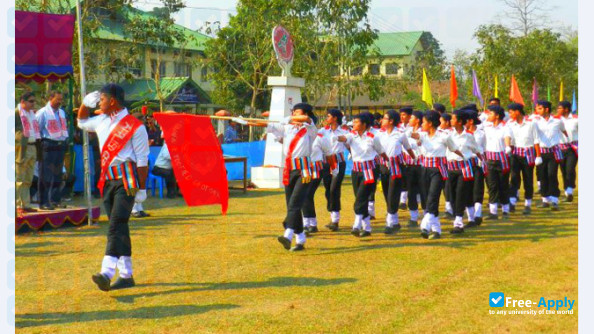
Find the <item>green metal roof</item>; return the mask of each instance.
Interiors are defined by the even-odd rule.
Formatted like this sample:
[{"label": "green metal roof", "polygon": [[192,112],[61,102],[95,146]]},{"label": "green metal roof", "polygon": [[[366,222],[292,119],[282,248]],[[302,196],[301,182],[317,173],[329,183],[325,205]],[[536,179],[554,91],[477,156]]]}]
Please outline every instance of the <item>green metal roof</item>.
[{"label": "green metal roof", "polygon": [[[125,92],[126,101],[136,101],[145,100],[154,101],[158,100],[155,80],[149,79],[135,79],[120,83]],[[160,86],[162,93],[167,101],[174,97],[177,92],[187,83],[189,83],[197,89],[199,98],[202,101],[199,103],[211,103],[210,96],[203,90],[189,77],[164,77],[160,79]]]},{"label": "green metal roof", "polygon": [[423,31],[416,31],[412,32],[404,32],[382,33],[378,33],[378,38],[374,41],[373,47],[378,49],[381,56],[407,56],[411,54],[416,44],[420,41],[421,37],[424,33]]}]

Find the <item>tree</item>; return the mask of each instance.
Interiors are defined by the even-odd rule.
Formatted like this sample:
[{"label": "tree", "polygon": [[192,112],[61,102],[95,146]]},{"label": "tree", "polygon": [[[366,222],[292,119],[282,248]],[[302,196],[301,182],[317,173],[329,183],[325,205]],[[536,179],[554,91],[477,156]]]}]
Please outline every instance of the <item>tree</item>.
[{"label": "tree", "polygon": [[414,82],[421,82],[422,78],[422,69],[424,67],[430,80],[443,80],[449,78],[449,74],[446,61],[445,53],[441,47],[441,43],[429,32],[423,32],[420,39],[423,50],[416,55],[415,64],[414,69],[405,74],[405,79]]},{"label": "tree", "polygon": [[507,17],[511,19],[511,29],[515,31],[521,32],[523,36],[527,36],[531,30],[544,27],[540,22],[546,21],[546,16],[545,14],[550,8],[545,8],[546,0],[500,0],[504,5],[508,7],[508,10],[506,11]]}]

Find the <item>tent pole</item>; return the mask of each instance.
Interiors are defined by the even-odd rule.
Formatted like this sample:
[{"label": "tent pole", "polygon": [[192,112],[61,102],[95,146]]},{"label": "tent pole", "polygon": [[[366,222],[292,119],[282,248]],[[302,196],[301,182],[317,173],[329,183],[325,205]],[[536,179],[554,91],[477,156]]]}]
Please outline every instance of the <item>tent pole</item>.
[{"label": "tent pole", "polygon": [[[92,208],[91,185],[89,151],[89,138],[87,130],[83,130],[83,150],[85,194],[88,210],[88,225],[90,226],[92,222]],[[84,54],[82,30],[81,9],[80,0],[76,0],[78,38],[80,74],[80,82],[81,102],[86,94],[86,86],[85,69]]]}]

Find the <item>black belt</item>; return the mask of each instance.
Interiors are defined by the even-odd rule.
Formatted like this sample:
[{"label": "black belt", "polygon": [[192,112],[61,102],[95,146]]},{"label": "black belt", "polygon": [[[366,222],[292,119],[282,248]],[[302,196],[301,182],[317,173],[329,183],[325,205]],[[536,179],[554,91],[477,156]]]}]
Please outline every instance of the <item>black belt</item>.
[{"label": "black belt", "polygon": [[55,140],[46,138],[42,138],[41,141],[43,142],[47,142],[57,144],[61,144],[65,143],[65,140]]},{"label": "black belt", "polygon": [[32,145],[33,146],[37,144],[34,142],[30,143],[32,142],[29,142],[28,145]]}]

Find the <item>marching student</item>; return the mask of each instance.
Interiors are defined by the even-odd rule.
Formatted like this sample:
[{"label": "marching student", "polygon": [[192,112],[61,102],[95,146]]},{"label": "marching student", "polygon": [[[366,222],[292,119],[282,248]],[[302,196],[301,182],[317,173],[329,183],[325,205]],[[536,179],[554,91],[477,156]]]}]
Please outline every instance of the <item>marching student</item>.
[{"label": "marching student", "polygon": [[[454,218],[450,195],[451,191],[451,186],[449,178],[445,182],[444,188],[445,208],[444,216],[447,218]],[[451,123],[452,115],[445,113],[445,107],[443,107],[444,112],[440,115],[440,125],[438,131],[441,131],[448,135],[452,134],[452,128]],[[435,106],[438,104],[434,104],[434,108]]]},{"label": "marching student", "polygon": [[[374,179],[370,196],[369,194],[368,209],[369,215],[371,220],[374,220],[376,218],[375,203],[375,195],[377,188],[377,183],[380,178],[380,172],[381,160],[379,155],[375,155]],[[380,121],[382,116],[378,113],[372,114],[369,112],[364,112],[360,114],[370,119],[372,124],[369,128],[368,131],[375,136],[377,136],[379,132],[381,125],[377,122]]]},{"label": "marching student", "polygon": [[[97,133],[101,151],[101,173],[98,185],[109,220],[109,227],[107,239],[107,244],[100,272],[91,277],[100,290],[105,291],[131,287],[135,285],[133,277],[131,254],[131,242],[128,224],[132,208],[135,202],[143,202],[146,198],[146,180],[148,173],[148,163],[149,147],[148,136],[145,126],[133,116],[129,114],[125,106],[125,95],[122,87],[115,84],[108,84],[99,91],[88,94],[84,99],[78,113],[78,127],[84,130]],[[98,103],[101,112],[99,116],[89,118],[90,108],[95,108]],[[111,287],[110,282],[116,271],[116,266],[119,271],[119,276]]]},{"label": "marching student", "polygon": [[[322,180],[322,175],[324,168],[330,168],[324,165],[325,157],[330,156],[331,154],[331,143],[329,137],[325,136],[321,133],[318,133],[312,144],[311,163],[311,171],[312,179],[302,210],[304,230],[308,233],[314,233],[318,232],[314,198],[317,190]],[[332,176],[339,174],[336,166],[331,172],[325,171]]]},{"label": "marching student", "polygon": [[488,107],[489,113],[487,123],[484,128],[486,139],[486,151],[485,156],[487,161],[488,174],[486,178],[489,195],[489,214],[486,220],[498,220],[497,212],[499,203],[501,204],[504,218],[509,217],[509,173],[510,169],[509,156],[511,152],[511,132],[503,120],[505,116],[504,109],[496,105],[492,105]]},{"label": "marching student", "polygon": [[363,237],[371,236],[371,228],[369,208],[368,204],[370,195],[377,177],[374,171],[376,167],[376,156],[380,155],[384,160],[389,160],[383,149],[379,138],[370,131],[372,125],[373,119],[363,113],[353,117],[353,130],[350,134],[335,137],[331,140],[343,142],[350,146],[353,163],[353,171],[351,175],[354,193],[356,197],[354,205],[355,219],[351,233],[356,236]]},{"label": "marching student", "polygon": [[421,222],[421,236],[426,239],[439,239],[441,236],[441,227],[439,219],[439,199],[445,181],[448,177],[446,154],[446,150],[449,149],[460,156],[463,156],[449,135],[439,131],[440,117],[439,113],[435,111],[428,111],[424,114],[422,128],[424,132],[412,132],[411,137],[416,140],[418,145],[423,147],[423,166],[424,168],[421,179],[421,194],[426,206],[425,214]]},{"label": "marching student", "polygon": [[534,190],[533,182],[534,176],[534,166],[542,164],[542,158],[540,158],[540,148],[538,142],[538,135],[535,123],[527,118],[525,116],[523,105],[518,103],[513,103],[508,106],[509,113],[511,120],[507,123],[511,131],[511,141],[513,148],[512,154],[510,158],[511,171],[510,194],[510,211],[514,211],[518,198],[520,180],[521,178],[524,186],[524,194],[525,202],[523,214],[527,215],[531,213],[531,207]]},{"label": "marching student", "polygon": [[[472,197],[472,190],[474,183],[474,172],[473,168],[476,163],[472,156],[480,156],[481,152],[475,140],[474,135],[464,129],[464,127],[468,119],[468,114],[462,110],[457,110],[452,113],[451,119],[451,123],[453,130],[450,135],[455,145],[462,154],[462,157],[449,150],[447,152],[448,178],[448,183],[450,184],[449,195],[452,205],[454,220],[453,224],[454,226],[450,233],[455,234],[459,234],[464,232],[464,227],[463,218],[465,210],[473,206]],[[469,215],[469,224],[473,224],[475,218]]]},{"label": "marching student", "polygon": [[[317,134],[317,130],[312,106],[306,103],[299,103],[293,106],[292,114],[279,123],[272,123],[248,122],[248,126],[265,126],[267,133],[272,134],[279,139],[283,138],[283,151],[285,155],[285,167],[283,173],[283,183],[285,187],[285,194],[287,210],[287,214],[283,223],[285,230],[284,234],[277,238],[286,250],[295,251],[303,251],[306,240],[306,236],[303,226],[302,208],[307,196],[312,178],[311,169],[311,157],[312,146]],[[296,245],[291,248],[293,235],[296,239]]]},{"label": "marching student", "polygon": [[[401,122],[398,126],[398,129],[402,132],[406,133],[408,137],[411,127],[409,124],[413,111],[413,107],[404,107],[399,109]],[[402,188],[400,198],[400,210],[406,210],[407,197],[408,197],[406,174],[406,166],[405,164],[402,180]],[[402,153],[406,154],[405,152]]]},{"label": "marching student", "polygon": [[382,190],[387,204],[387,212],[385,234],[392,234],[398,232],[402,226],[399,223],[397,212],[399,208],[400,194],[402,186],[402,182],[404,159],[402,153],[404,148],[412,159],[416,158],[408,141],[406,134],[397,128],[400,123],[400,115],[394,110],[389,110],[384,116],[382,123],[382,129],[378,134],[382,146],[388,159],[383,159],[380,168]]},{"label": "marching student", "polygon": [[539,116],[535,117],[538,131],[540,150],[540,155],[542,159],[542,164],[537,167],[537,171],[540,181],[540,190],[543,202],[536,207],[543,208],[551,207],[553,211],[559,210],[558,203],[558,198],[560,194],[558,179],[558,166],[564,156],[559,145],[562,141],[563,135],[567,136],[564,125],[562,120],[551,115],[551,104],[549,101],[537,100],[536,110]]},{"label": "marching student", "polygon": [[[324,188],[325,186],[325,195],[327,202],[327,209],[330,213],[331,221],[326,227],[332,231],[338,231],[340,218],[341,204],[341,188],[346,169],[346,161],[344,152],[346,148],[343,142],[336,141],[332,142],[331,138],[337,136],[346,135],[349,131],[342,128],[343,120],[343,115],[341,111],[337,109],[329,109],[327,115],[326,122],[326,126],[317,132],[328,137],[331,142],[331,154],[326,159],[322,173]],[[336,170],[339,171],[336,173],[330,173]]]},{"label": "marching student", "polygon": [[563,154],[563,158],[560,164],[563,180],[563,187],[565,191],[566,202],[573,202],[573,191],[576,186],[576,168],[578,160],[578,116],[571,113],[572,105],[569,101],[561,101],[557,109],[557,114],[563,122],[568,136],[564,135],[560,146]]},{"label": "marching student", "polygon": [[411,227],[417,227],[418,223],[419,213],[418,208],[420,203],[423,209],[425,209],[425,202],[421,196],[421,185],[420,181],[422,176],[423,167],[422,166],[422,147],[417,145],[417,141],[412,139],[411,134],[414,132],[422,132],[421,126],[423,118],[423,112],[419,111],[414,111],[409,121],[409,126],[406,132],[407,138],[414,154],[414,158],[405,151],[403,153],[405,164],[404,172],[405,174],[406,188],[408,191],[408,207],[410,215],[408,226]]},{"label": "marching student", "polygon": [[433,110],[434,110],[440,113],[440,115],[446,113],[446,109],[445,105],[438,103],[434,103],[433,106]]},{"label": "marching student", "polygon": [[478,114],[475,110],[466,110],[468,117],[466,124],[466,130],[473,135],[477,144],[480,154],[473,154],[474,163],[473,166],[473,172],[474,178],[472,192],[472,201],[474,205],[467,208],[467,212],[469,223],[463,227],[467,228],[476,226],[480,226],[482,222],[482,208],[484,199],[485,177],[485,172],[487,168],[484,158],[484,154],[486,147],[486,140],[485,133],[480,121]]}]

